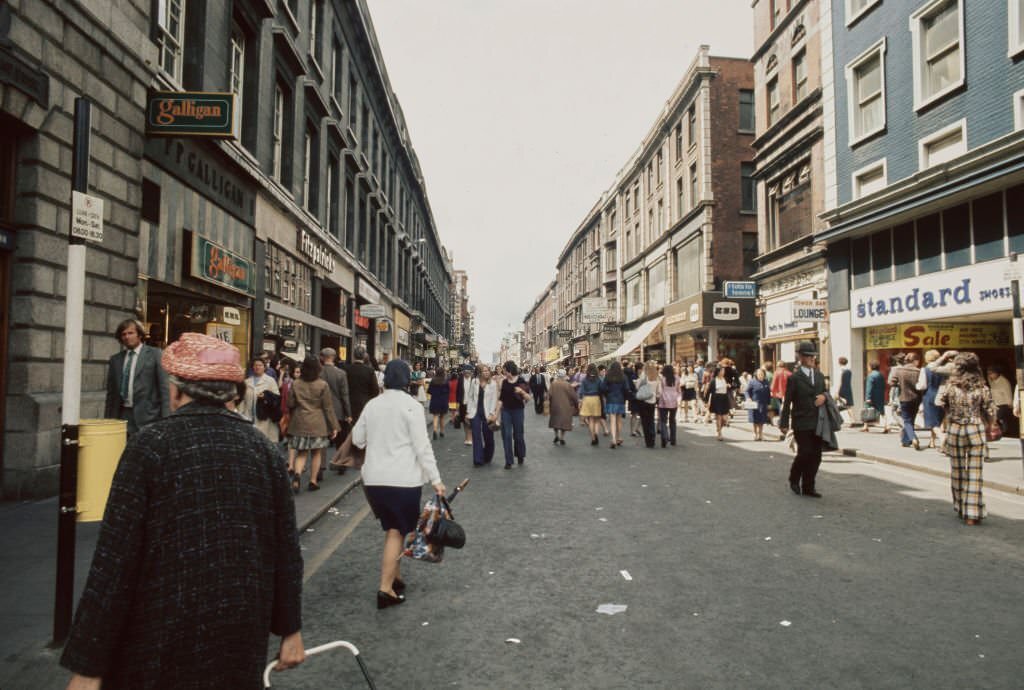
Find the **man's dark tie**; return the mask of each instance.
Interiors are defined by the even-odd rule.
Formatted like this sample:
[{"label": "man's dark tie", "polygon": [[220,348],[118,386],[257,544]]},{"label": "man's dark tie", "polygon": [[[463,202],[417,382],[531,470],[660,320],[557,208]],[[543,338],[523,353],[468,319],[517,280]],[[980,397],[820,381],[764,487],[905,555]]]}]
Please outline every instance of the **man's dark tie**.
[{"label": "man's dark tie", "polygon": [[129,384],[132,367],[132,363],[135,352],[134,350],[128,350],[125,357],[125,362],[122,374],[122,378],[120,384],[120,395],[123,402],[127,402],[129,391]]}]

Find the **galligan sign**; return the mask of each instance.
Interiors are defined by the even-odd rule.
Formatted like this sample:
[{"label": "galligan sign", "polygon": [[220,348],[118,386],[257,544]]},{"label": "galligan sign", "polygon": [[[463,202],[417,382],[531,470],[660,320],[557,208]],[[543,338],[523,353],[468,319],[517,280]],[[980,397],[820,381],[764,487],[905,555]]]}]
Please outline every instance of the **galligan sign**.
[{"label": "galligan sign", "polygon": [[851,326],[855,328],[936,318],[962,316],[1008,310],[1013,307],[1009,281],[1002,277],[1009,260],[997,260],[963,268],[940,272],[852,291],[850,295],[851,303]]},{"label": "galligan sign", "polygon": [[234,134],[233,129],[234,93],[182,92],[163,92],[159,91],[148,94],[146,114],[146,134],[152,136],[193,136],[223,138],[233,138]]}]

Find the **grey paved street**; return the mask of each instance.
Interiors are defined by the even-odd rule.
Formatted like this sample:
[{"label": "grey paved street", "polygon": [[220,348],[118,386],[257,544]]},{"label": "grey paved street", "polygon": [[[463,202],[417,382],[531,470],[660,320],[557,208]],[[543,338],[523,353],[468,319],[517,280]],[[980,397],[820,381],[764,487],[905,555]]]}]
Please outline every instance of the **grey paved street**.
[{"label": "grey paved street", "polygon": [[[850,458],[827,457],[818,481],[823,500],[793,496],[784,481],[790,457],[782,443],[752,443],[740,428],[727,429],[727,442],[716,442],[707,427],[685,426],[677,448],[646,450],[631,438],[621,449],[591,448],[584,432],[573,431],[565,448],[552,446],[543,420],[527,415],[529,455],[525,466],[504,472],[499,457],[492,466],[474,470],[459,431],[436,443],[443,476],[450,487],[468,475],[473,483],[452,507],[469,534],[466,549],[448,552],[442,565],[405,562],[408,602],[380,612],[374,606],[381,532],[366,509],[361,492],[352,493],[303,536],[308,572],[315,569],[305,588],[304,635],[308,647],[337,637],[357,644],[379,687],[550,688],[692,687],[855,688],[1021,687],[1019,643],[1023,636],[1024,499],[988,491],[990,518],[979,528],[965,528],[953,515],[942,478]],[[337,654],[311,658],[303,669],[274,677],[275,687],[360,687],[353,661]],[[629,607],[611,617],[595,612],[602,603]]]}]

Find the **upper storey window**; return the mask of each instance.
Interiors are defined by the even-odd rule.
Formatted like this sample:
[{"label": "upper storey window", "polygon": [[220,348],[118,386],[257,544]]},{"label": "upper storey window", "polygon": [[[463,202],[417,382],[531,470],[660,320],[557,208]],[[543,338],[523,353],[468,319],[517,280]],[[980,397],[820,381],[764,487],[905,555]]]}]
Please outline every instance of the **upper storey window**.
[{"label": "upper storey window", "polygon": [[964,39],[962,0],[934,0],[915,12],[910,19],[913,44],[915,107],[919,109],[937,100],[960,86],[964,83]]},{"label": "upper storey window", "polygon": [[160,51],[159,58],[160,67],[175,83],[180,83],[182,78],[182,63],[185,10],[185,0],[157,0],[157,43]]}]

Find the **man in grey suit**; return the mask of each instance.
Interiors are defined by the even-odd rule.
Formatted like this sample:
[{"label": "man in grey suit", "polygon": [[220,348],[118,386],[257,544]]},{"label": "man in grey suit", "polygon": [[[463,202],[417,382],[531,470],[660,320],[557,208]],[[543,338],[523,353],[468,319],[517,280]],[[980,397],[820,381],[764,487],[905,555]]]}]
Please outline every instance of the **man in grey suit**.
[{"label": "man in grey suit", "polygon": [[119,324],[114,335],[124,348],[109,359],[104,418],[126,419],[128,435],[134,434],[143,426],[169,415],[169,392],[167,376],[161,364],[162,352],[157,348],[146,345],[142,342],[145,332],[143,324],[135,319],[126,319]]},{"label": "man in grey suit", "polygon": [[347,434],[347,425],[351,424],[352,418],[349,391],[348,378],[346,372],[336,366],[337,352],[332,348],[327,347],[320,350],[320,359],[323,366],[320,377],[327,382],[332,398],[335,415],[344,433],[339,433],[336,437],[337,441],[336,446],[340,446],[344,440],[343,436]]}]

